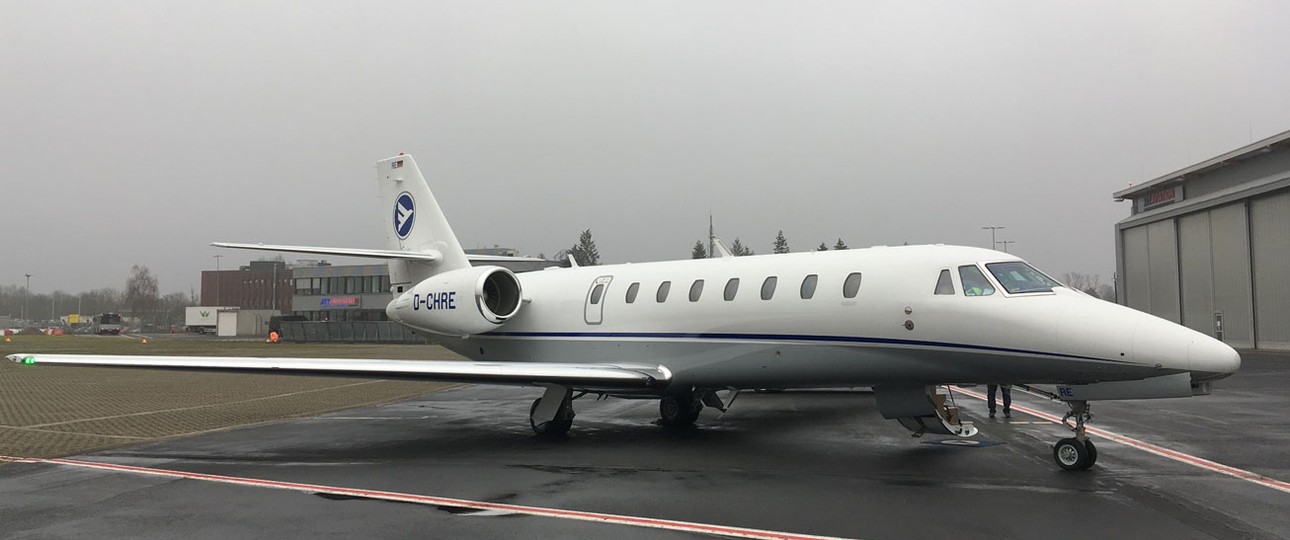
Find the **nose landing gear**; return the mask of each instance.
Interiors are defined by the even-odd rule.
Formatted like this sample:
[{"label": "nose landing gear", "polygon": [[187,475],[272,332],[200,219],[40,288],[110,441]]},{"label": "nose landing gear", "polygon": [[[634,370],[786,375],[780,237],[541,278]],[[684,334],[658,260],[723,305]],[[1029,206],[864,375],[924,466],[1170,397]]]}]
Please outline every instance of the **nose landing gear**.
[{"label": "nose landing gear", "polygon": [[1075,437],[1061,439],[1054,445],[1053,452],[1054,459],[1060,467],[1066,470],[1085,470],[1091,467],[1097,460],[1097,450],[1086,434],[1085,423],[1092,418],[1087,401],[1067,401],[1070,410],[1063,418],[1063,425],[1069,419],[1074,418],[1075,424],[1072,428],[1075,433]]}]

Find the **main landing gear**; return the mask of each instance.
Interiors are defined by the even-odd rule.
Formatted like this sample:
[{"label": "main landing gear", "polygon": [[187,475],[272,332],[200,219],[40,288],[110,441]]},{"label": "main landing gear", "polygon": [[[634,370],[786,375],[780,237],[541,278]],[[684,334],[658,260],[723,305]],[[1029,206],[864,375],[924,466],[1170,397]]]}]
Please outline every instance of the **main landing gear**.
[{"label": "main landing gear", "polygon": [[1086,435],[1085,423],[1092,418],[1087,401],[1067,401],[1070,411],[1063,418],[1064,425],[1068,419],[1074,418],[1075,424],[1072,428],[1075,433],[1075,437],[1061,439],[1054,445],[1053,454],[1055,460],[1059,466],[1066,470],[1085,470],[1091,467],[1097,460],[1097,451],[1091,440]]},{"label": "main landing gear", "polygon": [[542,397],[534,401],[530,411],[530,422],[532,430],[539,435],[556,436],[566,434],[571,428],[575,415],[572,405],[574,397],[570,388],[562,386],[548,386],[546,391]]},{"label": "main landing gear", "polygon": [[660,400],[660,425],[673,427],[693,426],[704,406],[701,398],[693,393],[680,394],[663,396]]}]

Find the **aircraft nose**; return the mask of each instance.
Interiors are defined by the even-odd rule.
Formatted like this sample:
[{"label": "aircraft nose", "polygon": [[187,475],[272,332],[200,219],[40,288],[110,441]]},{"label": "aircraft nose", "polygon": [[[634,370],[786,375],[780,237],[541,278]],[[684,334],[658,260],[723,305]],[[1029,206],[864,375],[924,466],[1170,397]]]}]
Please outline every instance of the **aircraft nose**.
[{"label": "aircraft nose", "polygon": [[1188,354],[1193,376],[1193,381],[1198,382],[1213,381],[1227,377],[1239,370],[1241,363],[1240,355],[1236,350],[1224,343],[1205,335],[1197,335],[1191,341]]}]

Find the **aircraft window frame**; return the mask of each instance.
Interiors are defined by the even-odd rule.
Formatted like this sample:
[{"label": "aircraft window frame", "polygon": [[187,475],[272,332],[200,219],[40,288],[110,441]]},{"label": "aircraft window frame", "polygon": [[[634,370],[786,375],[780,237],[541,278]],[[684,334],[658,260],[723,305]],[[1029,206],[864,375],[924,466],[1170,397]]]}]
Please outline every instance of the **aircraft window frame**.
[{"label": "aircraft window frame", "polygon": [[805,300],[812,299],[818,287],[818,274],[808,274],[804,278],[800,287],[800,297]]},{"label": "aircraft window frame", "polygon": [[590,294],[589,299],[591,305],[598,305],[602,299],[605,289],[605,284],[601,283],[597,283],[593,288]]},{"label": "aircraft window frame", "polygon": [[629,286],[626,292],[625,297],[625,302],[629,304],[634,303],[638,295],[639,290],[640,286],[640,282],[632,282]]},{"label": "aircraft window frame", "polygon": [[670,291],[671,281],[664,281],[660,284],[658,289],[656,293],[656,303],[664,303],[667,299]]},{"label": "aircraft window frame", "polygon": [[[982,270],[974,264],[958,266],[958,270],[961,286],[964,296],[972,297],[989,296],[995,293],[995,289],[993,285]],[[984,287],[978,287],[980,292],[973,292],[968,286],[970,279],[974,280],[978,279]],[[971,278],[967,275],[965,275],[965,271],[976,273]]]},{"label": "aircraft window frame", "polygon": [[941,269],[934,291],[934,295],[957,295],[957,293],[952,280],[950,269]]},{"label": "aircraft window frame", "polygon": [[852,272],[845,278],[842,290],[844,299],[854,299],[857,295],[862,283],[862,272]]},{"label": "aircraft window frame", "polygon": [[689,302],[697,302],[701,297],[704,286],[704,279],[696,279],[690,288],[689,293]]},{"label": "aircraft window frame", "polygon": [[777,287],[777,276],[768,276],[764,281],[761,288],[761,300],[771,300],[773,297]]},{"label": "aircraft window frame", "polygon": [[740,282],[740,278],[732,278],[727,281],[727,283],[725,287],[723,296],[725,301],[733,301],[737,295]]},{"label": "aircraft window frame", "polygon": [[[1060,287],[1064,285],[1023,261],[1003,261],[1005,262],[985,263],[986,268],[1004,290],[1009,294],[1053,293],[1053,287]],[[1016,270],[1029,271],[1030,275],[1008,275],[1009,279],[1004,279],[1000,274],[1004,273],[1008,267],[1016,268],[1010,272],[1017,274]],[[1028,281],[1032,286],[1021,288],[1015,278],[1021,278],[1023,282]],[[1041,285],[1034,288],[1034,284]]]}]

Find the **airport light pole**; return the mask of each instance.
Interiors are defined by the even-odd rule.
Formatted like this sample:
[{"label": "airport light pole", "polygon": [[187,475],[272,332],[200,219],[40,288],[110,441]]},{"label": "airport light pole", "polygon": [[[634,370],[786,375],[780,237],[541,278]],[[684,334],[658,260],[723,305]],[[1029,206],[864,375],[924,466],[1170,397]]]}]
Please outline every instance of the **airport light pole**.
[{"label": "airport light pole", "polygon": [[22,313],[22,317],[24,320],[24,325],[27,320],[29,299],[30,295],[30,279],[32,276],[30,273],[25,274],[26,280],[26,285],[24,291],[24,301]]},{"label": "airport light pole", "polygon": [[1003,240],[998,242],[1003,245],[1003,249],[1005,253],[1008,253],[1008,244],[1012,244],[1017,242],[1016,241],[1008,240]]},{"label": "airport light pole", "polygon": [[216,281],[217,296],[216,301],[216,306],[222,305],[221,297],[220,292],[220,283],[221,279],[220,268],[220,259],[224,256],[220,254],[217,254],[213,256],[215,259],[217,268]]},{"label": "airport light pole", "polygon": [[991,230],[991,236],[992,240],[991,249],[995,249],[997,245],[996,236],[996,231],[1002,229],[1007,228],[1003,226],[983,226],[982,229],[987,229]]}]

